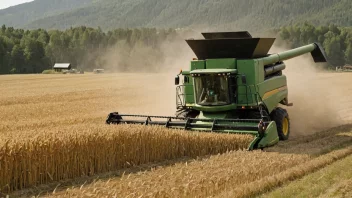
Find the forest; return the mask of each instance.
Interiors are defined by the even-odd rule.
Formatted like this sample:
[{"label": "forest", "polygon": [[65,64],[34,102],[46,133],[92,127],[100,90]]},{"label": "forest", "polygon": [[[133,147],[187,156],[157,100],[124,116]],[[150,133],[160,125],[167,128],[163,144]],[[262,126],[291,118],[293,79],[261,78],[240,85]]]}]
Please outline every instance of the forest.
[{"label": "forest", "polygon": [[[71,63],[74,68],[90,71],[95,68],[103,68],[118,71],[159,71],[165,60],[171,55],[178,59],[182,59],[181,53],[191,53],[190,51],[182,52],[188,46],[182,42],[185,37],[187,31],[181,31],[173,29],[140,28],[128,29],[118,29],[105,32],[100,28],[91,28],[83,26],[69,29],[63,31],[59,30],[47,30],[41,29],[31,30],[17,29],[3,25],[0,30],[0,74],[40,73],[44,70],[51,69],[55,63]],[[287,26],[281,28],[278,36],[290,44],[295,47],[313,42],[318,42],[322,44],[325,49],[329,59],[329,67],[342,66],[346,64],[352,64],[352,29],[334,25],[324,26],[315,26],[309,23],[297,25]],[[171,47],[173,52],[168,51]]]},{"label": "forest", "polygon": [[280,37],[284,40],[289,42],[293,46],[291,47],[296,47],[314,42],[318,42],[322,45],[325,50],[328,57],[328,61],[330,66],[342,66],[346,64],[352,65],[352,29],[345,27],[339,27],[332,24],[328,26],[314,26],[311,24],[306,22],[305,24],[289,26],[281,28],[280,33]]},{"label": "forest", "polygon": [[83,25],[91,27],[96,27],[100,26],[104,31],[119,28],[138,28],[145,27],[168,28],[184,28],[186,27],[195,29],[200,28],[207,31],[225,30],[229,31],[238,30],[260,31],[264,29],[277,28],[288,25],[292,25],[299,22],[309,21],[315,25],[323,25],[332,23],[341,26],[347,26],[351,25],[352,15],[352,7],[351,0],[266,0],[264,1],[252,0],[161,0],[47,0],[36,0],[31,2],[6,9],[0,11],[0,24],[4,24],[18,28],[35,29],[39,28],[64,30],[70,28],[71,26],[76,27]]},{"label": "forest", "polygon": [[[130,29],[117,29],[112,31],[104,32],[99,28],[89,28],[84,26],[75,28],[71,28],[64,31],[39,29],[33,30],[14,29],[13,27],[7,27],[3,25],[0,30],[0,74],[28,73],[40,73],[44,70],[51,69],[55,63],[71,63],[74,68],[85,70],[91,70],[97,67],[107,67],[105,62],[101,57],[107,58],[109,52],[116,53],[110,55],[111,59],[115,59],[120,71],[125,70],[134,63],[130,57],[139,55],[143,52],[149,56],[158,56],[163,57],[160,48],[162,43],[174,39],[177,35],[175,30],[170,29],[166,30],[162,29],[158,30],[154,28]],[[152,67],[153,60],[145,60],[146,67]]]}]

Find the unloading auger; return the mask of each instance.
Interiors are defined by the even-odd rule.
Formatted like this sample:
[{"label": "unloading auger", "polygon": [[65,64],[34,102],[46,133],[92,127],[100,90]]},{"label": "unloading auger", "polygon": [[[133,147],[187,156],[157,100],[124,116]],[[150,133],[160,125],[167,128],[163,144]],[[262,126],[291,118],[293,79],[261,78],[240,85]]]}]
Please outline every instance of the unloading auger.
[{"label": "unloading auger", "polygon": [[[286,68],[284,61],[310,52],[315,62],[326,62],[326,56],[324,51],[318,43],[314,43],[294,49],[275,54],[268,54],[276,38],[254,38],[247,32],[218,32],[216,33],[202,33],[205,39],[197,40],[191,39],[186,41],[198,58],[191,61],[189,71],[181,71],[175,79],[176,88],[177,110],[175,117],[137,115],[126,115],[115,112],[109,114],[106,123],[111,124],[128,124],[161,125],[169,128],[182,129],[191,131],[242,134],[249,134],[254,136],[253,140],[248,147],[249,150],[275,145],[280,140],[287,140],[290,133],[290,120],[287,111],[278,105],[292,106],[288,99],[287,77],[281,72]],[[180,86],[180,79],[182,74],[183,80]]]}]

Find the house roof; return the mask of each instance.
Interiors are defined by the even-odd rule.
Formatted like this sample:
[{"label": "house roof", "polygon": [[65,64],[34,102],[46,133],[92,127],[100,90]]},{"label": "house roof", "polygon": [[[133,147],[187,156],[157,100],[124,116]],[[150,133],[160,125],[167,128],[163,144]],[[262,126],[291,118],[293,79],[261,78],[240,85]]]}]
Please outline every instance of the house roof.
[{"label": "house roof", "polygon": [[54,69],[70,69],[68,68],[72,65],[69,63],[57,63],[54,65]]}]

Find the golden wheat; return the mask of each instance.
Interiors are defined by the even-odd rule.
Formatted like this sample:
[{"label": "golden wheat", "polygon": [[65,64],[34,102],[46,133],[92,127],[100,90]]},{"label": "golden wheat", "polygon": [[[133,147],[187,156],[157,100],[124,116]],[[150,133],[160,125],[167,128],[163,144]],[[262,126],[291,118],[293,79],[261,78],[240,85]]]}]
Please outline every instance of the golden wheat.
[{"label": "golden wheat", "polygon": [[291,166],[294,166],[307,160],[310,156],[289,154],[267,153],[260,151],[247,152],[245,151],[229,152],[223,155],[213,156],[208,159],[187,163],[177,164],[174,166],[162,168],[137,174],[132,174],[108,180],[104,180],[98,181],[92,184],[83,186],[83,188],[68,189],[59,193],[53,194],[53,196],[66,197],[87,197],[88,194],[92,197],[112,197],[116,196],[121,197],[205,197],[217,194],[226,188],[233,188],[237,185],[248,183],[273,174],[277,174]]},{"label": "golden wheat", "polygon": [[336,161],[352,154],[352,148],[351,146],[344,149],[335,151],[321,156],[307,162],[308,163],[301,164],[295,167],[290,168],[278,174],[267,177],[261,178],[256,181],[237,186],[235,188],[225,191],[216,197],[249,197],[257,195],[264,192],[267,192],[278,186],[279,186],[288,181],[292,181],[305,175],[328,165]]},{"label": "golden wheat", "polygon": [[[87,131],[82,130],[81,126],[77,127],[63,127],[51,135],[45,135],[45,131],[40,131],[41,136],[36,137],[23,142],[17,141],[12,143],[8,141],[0,147],[0,186],[2,192],[10,192],[28,187],[55,181],[70,179],[83,176],[91,176],[98,173],[106,172],[137,165],[153,162],[157,162],[184,157],[194,157],[212,154],[224,153],[229,150],[237,150],[247,148],[253,137],[244,135],[187,133],[183,131],[171,130],[160,127],[130,126],[126,125],[114,126],[99,126],[87,124]],[[66,130],[70,133],[60,134],[60,132]]]},{"label": "golden wheat", "polygon": [[[208,197],[212,196],[223,197],[250,197],[272,189],[288,181],[294,180],[344,157],[352,154],[352,147],[330,152],[328,150],[342,146],[351,145],[352,139],[352,126],[339,127],[340,133],[334,132],[336,129],[330,130],[323,134],[321,138],[312,139],[308,137],[306,142],[300,142],[295,145],[287,144],[267,149],[265,152],[261,151],[246,152],[242,151],[232,152],[189,163],[180,163],[172,166],[135,174],[135,172],[127,176],[113,177],[72,189],[68,189],[55,194],[51,194],[51,196],[65,197],[85,197],[88,195],[95,197],[112,197],[117,195],[121,197]],[[326,140],[326,135],[332,139],[336,141]],[[307,150],[300,150],[304,146]],[[339,136],[339,140],[333,138]],[[320,145],[319,149],[315,148]]]}]

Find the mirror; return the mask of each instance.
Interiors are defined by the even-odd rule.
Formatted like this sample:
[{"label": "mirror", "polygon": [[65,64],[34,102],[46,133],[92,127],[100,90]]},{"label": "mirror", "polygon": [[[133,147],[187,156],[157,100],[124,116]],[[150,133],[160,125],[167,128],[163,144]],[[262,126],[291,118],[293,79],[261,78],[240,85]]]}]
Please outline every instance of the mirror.
[{"label": "mirror", "polygon": [[242,75],[241,78],[242,84],[247,84],[246,76],[244,75]]},{"label": "mirror", "polygon": [[179,80],[180,80],[178,75],[175,79],[175,85],[179,85]]}]

